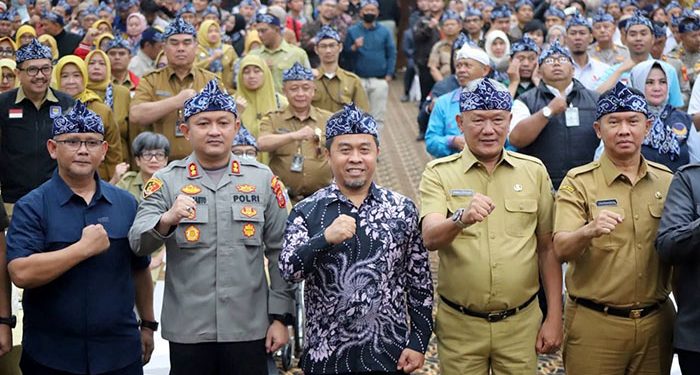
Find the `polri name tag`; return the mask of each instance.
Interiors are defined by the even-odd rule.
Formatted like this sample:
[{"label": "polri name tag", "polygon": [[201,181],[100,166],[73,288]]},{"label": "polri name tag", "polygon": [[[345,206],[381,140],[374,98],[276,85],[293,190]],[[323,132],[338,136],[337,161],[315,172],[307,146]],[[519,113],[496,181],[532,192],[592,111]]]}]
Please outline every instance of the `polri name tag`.
[{"label": "polri name tag", "polygon": [[606,207],[617,206],[618,204],[617,200],[615,199],[607,199],[603,200],[600,200],[596,201],[596,206],[599,207]]}]

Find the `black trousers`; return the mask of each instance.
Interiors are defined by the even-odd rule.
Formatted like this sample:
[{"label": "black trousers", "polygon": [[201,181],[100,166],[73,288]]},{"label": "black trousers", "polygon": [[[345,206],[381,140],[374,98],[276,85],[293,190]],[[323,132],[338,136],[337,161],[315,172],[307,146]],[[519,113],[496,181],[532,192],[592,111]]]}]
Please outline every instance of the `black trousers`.
[{"label": "black trousers", "polygon": [[[23,352],[20,361],[20,368],[23,375],[75,375],[75,373],[67,372],[53,369],[45,366],[33,360]],[[143,375],[143,366],[140,359],[139,360],[121,369],[99,374],[102,375]]]},{"label": "black trousers", "polygon": [[264,339],[252,341],[225,343],[210,343],[182,344],[170,342],[170,358],[171,368],[170,375],[267,375],[267,357]]},{"label": "black trousers", "polygon": [[[430,69],[426,66],[415,65],[418,71],[420,84],[421,94],[421,99],[420,103],[423,104],[425,101],[432,88],[435,83],[430,73]],[[434,101],[436,98],[433,98]]]},{"label": "black trousers", "polygon": [[680,368],[683,375],[691,375],[700,374],[700,352],[687,351],[679,349],[676,349],[676,353],[678,354]]}]

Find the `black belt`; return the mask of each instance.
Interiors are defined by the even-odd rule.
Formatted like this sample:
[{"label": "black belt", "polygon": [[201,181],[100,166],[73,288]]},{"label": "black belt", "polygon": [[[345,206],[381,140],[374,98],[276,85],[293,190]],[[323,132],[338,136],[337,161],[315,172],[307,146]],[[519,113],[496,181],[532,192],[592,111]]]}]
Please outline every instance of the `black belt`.
[{"label": "black belt", "polygon": [[521,310],[525,308],[534,301],[537,296],[537,292],[525,302],[519,306],[513,309],[491,312],[480,312],[474,311],[449,300],[442,296],[439,296],[443,302],[452,308],[466,315],[482,318],[492,323],[500,321],[516,314]]},{"label": "black belt", "polygon": [[639,308],[617,308],[602,304],[586,299],[569,295],[569,298],[574,302],[590,309],[610,315],[626,318],[635,319],[639,319],[644,317],[659,309],[667,300],[667,298],[665,298],[661,301],[651,305]]}]

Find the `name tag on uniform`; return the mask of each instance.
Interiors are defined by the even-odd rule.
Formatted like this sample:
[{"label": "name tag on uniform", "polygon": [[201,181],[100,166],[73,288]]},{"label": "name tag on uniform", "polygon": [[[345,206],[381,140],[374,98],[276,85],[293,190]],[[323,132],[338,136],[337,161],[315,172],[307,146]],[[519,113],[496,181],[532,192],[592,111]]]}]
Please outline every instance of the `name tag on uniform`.
[{"label": "name tag on uniform", "polygon": [[469,189],[454,189],[450,191],[450,195],[454,197],[465,196],[473,196],[474,194],[473,190]]},{"label": "name tag on uniform", "polygon": [[172,96],[172,93],[168,91],[162,90],[156,90],[155,94],[157,95],[155,96],[168,97]]},{"label": "name tag on uniform", "polygon": [[608,207],[617,206],[618,204],[617,200],[615,199],[607,199],[603,200],[600,200],[596,201],[596,206],[599,207]]},{"label": "name tag on uniform", "polygon": [[576,107],[568,107],[565,112],[565,116],[566,124],[567,127],[576,127],[580,126],[579,115],[579,109]]},{"label": "name tag on uniform", "polygon": [[290,130],[285,128],[277,128],[276,133],[279,134],[283,134],[290,133]]}]

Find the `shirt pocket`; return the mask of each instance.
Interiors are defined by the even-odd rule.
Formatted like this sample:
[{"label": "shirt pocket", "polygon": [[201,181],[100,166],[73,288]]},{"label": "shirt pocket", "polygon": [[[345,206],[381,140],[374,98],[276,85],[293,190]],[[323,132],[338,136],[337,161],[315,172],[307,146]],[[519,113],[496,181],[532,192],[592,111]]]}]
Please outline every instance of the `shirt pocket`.
[{"label": "shirt pocket", "polygon": [[264,210],[261,205],[253,204],[232,204],[234,238],[240,238],[242,243],[246,246],[258,247],[262,245],[262,233],[264,222]]},{"label": "shirt pocket", "polygon": [[617,206],[607,206],[599,207],[595,205],[592,205],[591,210],[592,216],[589,220],[590,223],[595,219],[602,210],[605,210],[621,215],[623,219],[623,223],[619,223],[613,231],[609,234],[603,235],[592,239],[590,246],[592,249],[596,249],[608,251],[613,251],[622,248],[625,244],[626,240],[623,228],[624,220],[631,219],[626,217],[625,209]]},{"label": "shirt pocket", "polygon": [[[451,195],[448,196],[447,203],[448,210],[447,217],[451,217],[458,209],[463,208],[466,210],[469,206],[470,203],[473,198],[473,193],[469,195],[461,195],[457,196]],[[462,229],[458,236],[467,236],[474,237],[478,236],[478,228],[480,223],[476,223],[473,225],[471,225],[464,229]]]},{"label": "shirt pocket", "polygon": [[505,227],[506,233],[512,236],[521,237],[527,236],[533,234],[536,221],[536,215],[538,207],[538,203],[536,199],[506,199],[504,203],[506,212]]}]

